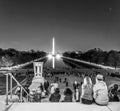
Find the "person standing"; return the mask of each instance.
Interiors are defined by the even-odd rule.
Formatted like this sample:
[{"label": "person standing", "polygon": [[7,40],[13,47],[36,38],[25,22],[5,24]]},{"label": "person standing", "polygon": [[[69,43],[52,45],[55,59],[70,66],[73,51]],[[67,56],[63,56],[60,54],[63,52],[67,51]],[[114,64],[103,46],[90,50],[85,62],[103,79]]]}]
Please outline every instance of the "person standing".
[{"label": "person standing", "polygon": [[67,88],[69,84],[67,80],[66,82],[66,86]]},{"label": "person standing", "polygon": [[15,91],[15,93],[18,97],[20,102],[21,94],[21,86],[19,84]]},{"label": "person standing", "polygon": [[108,89],[106,84],[103,80],[103,75],[99,74],[96,76],[96,83],[93,87],[93,96],[96,103],[96,104],[101,105],[107,105],[109,101],[108,94]]},{"label": "person standing", "polygon": [[44,88],[46,92],[46,95],[49,95],[49,89],[48,91],[49,85],[49,83],[46,79],[44,83]]},{"label": "person standing", "polygon": [[80,101],[80,92],[78,88],[77,88],[74,94],[75,101],[78,102]]},{"label": "person standing", "polygon": [[73,84],[74,93],[75,92],[77,91],[75,90],[79,88],[79,85],[77,81],[76,80]]}]

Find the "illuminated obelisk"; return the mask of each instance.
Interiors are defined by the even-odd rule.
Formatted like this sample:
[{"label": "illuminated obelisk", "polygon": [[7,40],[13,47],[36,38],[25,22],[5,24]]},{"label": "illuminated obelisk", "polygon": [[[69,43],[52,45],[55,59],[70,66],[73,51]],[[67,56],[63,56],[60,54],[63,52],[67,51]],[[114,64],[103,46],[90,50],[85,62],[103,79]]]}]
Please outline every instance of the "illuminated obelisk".
[{"label": "illuminated obelisk", "polygon": [[52,66],[54,70],[55,67],[55,40],[53,36],[52,47]]}]

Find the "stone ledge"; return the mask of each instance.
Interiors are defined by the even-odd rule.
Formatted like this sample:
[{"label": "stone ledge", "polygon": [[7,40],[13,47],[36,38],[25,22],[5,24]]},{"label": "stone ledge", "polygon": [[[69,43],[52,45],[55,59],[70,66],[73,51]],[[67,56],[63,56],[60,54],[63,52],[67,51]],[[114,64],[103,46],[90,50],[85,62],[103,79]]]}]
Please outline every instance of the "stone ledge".
[{"label": "stone ledge", "polygon": [[120,111],[120,102],[111,102],[107,105],[109,106],[101,106],[94,104],[90,105],[86,105],[81,103],[14,103],[10,109],[7,111]]}]

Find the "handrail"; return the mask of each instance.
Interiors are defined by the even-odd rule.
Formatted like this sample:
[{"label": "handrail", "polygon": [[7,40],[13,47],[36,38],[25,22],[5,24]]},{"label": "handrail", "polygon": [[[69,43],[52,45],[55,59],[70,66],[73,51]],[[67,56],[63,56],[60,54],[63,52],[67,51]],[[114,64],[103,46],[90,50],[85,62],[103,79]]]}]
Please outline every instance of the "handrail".
[{"label": "handrail", "polygon": [[15,81],[26,93],[29,97],[31,97],[21,84],[17,81],[15,77],[10,73],[9,72],[10,77],[11,75],[12,77]]},{"label": "handrail", "polygon": [[[11,91],[10,89],[11,92],[11,99],[12,97],[12,92],[14,89],[12,87],[12,79],[14,79],[17,84],[21,87],[21,93],[22,93],[22,90],[24,90],[27,95],[27,101],[28,99],[28,95],[31,99],[31,97],[27,92],[22,86],[15,78],[11,73],[11,70],[12,72],[15,68],[15,70],[21,68],[30,64],[36,61],[39,61],[47,57],[48,56],[46,56],[33,60],[32,61],[21,64],[19,64],[15,66],[10,67],[6,67],[7,72],[6,70],[4,74],[3,72],[3,75],[6,75],[6,105],[8,105],[8,95],[10,92],[8,92],[8,75],[10,75],[11,79],[10,87]],[[22,98],[22,94],[21,94],[21,98]],[[21,100],[22,103],[22,99]],[[0,68],[0,70],[1,70],[1,69]],[[14,88],[15,88],[15,87],[14,86]]]},{"label": "handrail", "polygon": [[[11,88],[9,92],[8,89],[8,76],[12,77],[11,78],[11,84],[9,85],[12,85],[12,78],[17,84],[18,85],[19,85],[21,89],[20,94],[20,102],[22,102],[23,96],[22,95],[22,91],[24,91],[27,95],[27,100],[28,102],[28,97],[32,98],[31,97],[29,93],[28,95],[28,93],[24,88],[16,79],[11,73],[4,74],[6,75],[6,105],[8,105],[8,95],[10,92],[11,91],[12,92],[16,87],[12,88],[11,86],[12,90]],[[11,97],[12,97],[12,93],[11,92]]]},{"label": "handrail", "polygon": [[[26,77],[24,80],[20,82],[20,84],[24,83],[25,80],[26,82]],[[12,90],[12,91],[16,89],[17,87],[17,85],[13,87]],[[8,92],[9,94],[11,90],[9,90]]]}]

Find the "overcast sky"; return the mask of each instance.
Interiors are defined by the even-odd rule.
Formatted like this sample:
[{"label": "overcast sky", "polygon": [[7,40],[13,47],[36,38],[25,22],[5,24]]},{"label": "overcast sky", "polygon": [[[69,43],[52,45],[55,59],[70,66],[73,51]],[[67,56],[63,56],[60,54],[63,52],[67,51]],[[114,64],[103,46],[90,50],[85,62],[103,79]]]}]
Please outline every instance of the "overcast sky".
[{"label": "overcast sky", "polygon": [[20,50],[29,50],[31,49],[48,51],[49,52],[51,51],[52,43],[52,38],[54,35],[56,43],[56,48],[57,52],[61,51],[72,50],[80,50],[84,51],[88,50],[92,48],[100,48],[104,50],[112,50],[110,49],[120,50],[120,1],[118,0],[71,0],[73,1],[67,0],[0,0],[0,47],[3,48],[14,48]]}]

